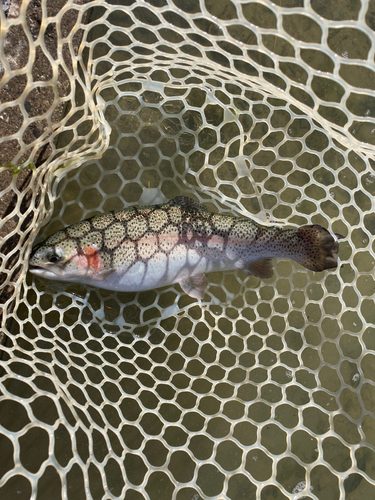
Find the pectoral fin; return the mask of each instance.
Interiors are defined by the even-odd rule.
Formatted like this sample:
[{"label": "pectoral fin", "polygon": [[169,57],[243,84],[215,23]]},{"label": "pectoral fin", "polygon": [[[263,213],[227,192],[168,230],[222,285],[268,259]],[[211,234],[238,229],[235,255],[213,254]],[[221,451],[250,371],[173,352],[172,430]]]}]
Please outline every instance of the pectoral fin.
[{"label": "pectoral fin", "polygon": [[114,273],[114,269],[110,268],[111,269],[103,269],[96,272],[91,275],[91,279],[95,280],[96,281],[104,281],[113,271]]},{"label": "pectoral fin", "polygon": [[182,289],[185,293],[191,297],[199,299],[203,299],[205,290],[206,278],[205,274],[199,274],[192,276],[188,277],[180,281],[179,283]]},{"label": "pectoral fin", "polygon": [[246,265],[241,269],[247,274],[253,275],[260,278],[269,278],[273,276],[273,269],[270,258],[264,258]]}]

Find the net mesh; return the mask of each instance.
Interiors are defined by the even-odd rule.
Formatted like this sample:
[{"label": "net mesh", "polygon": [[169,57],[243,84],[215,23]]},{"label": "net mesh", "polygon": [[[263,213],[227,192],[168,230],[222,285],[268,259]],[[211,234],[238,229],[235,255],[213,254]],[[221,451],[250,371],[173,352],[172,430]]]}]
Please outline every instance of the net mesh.
[{"label": "net mesh", "polygon": [[[374,302],[375,86],[374,57],[375,1],[282,0],[250,2],[220,0],[28,1],[4,2],[0,15],[0,146],[1,282],[2,329],[0,399],[0,498],[5,499],[57,499],[194,500],[210,498],[278,500],[291,498],[327,500],[375,498],[375,307]],[[29,254],[38,232],[43,237],[93,214],[129,206],[162,202],[181,194],[197,199],[211,211],[254,216],[266,223],[296,224],[317,223],[343,236],[338,270],[314,274],[289,261],[276,261],[274,277],[263,281],[239,272],[210,274],[203,302],[187,297],[177,285],[139,293],[116,293],[87,287],[49,282],[26,275]]]}]

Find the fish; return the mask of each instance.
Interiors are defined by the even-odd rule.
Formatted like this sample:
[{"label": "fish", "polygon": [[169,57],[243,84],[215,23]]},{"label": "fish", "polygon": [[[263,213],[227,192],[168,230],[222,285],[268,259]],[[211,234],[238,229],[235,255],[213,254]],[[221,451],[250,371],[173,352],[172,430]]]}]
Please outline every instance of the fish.
[{"label": "fish", "polygon": [[319,272],[337,267],[338,257],[338,238],[320,225],[306,225],[296,228],[263,225],[249,218],[211,213],[199,202],[184,196],[179,196],[164,204],[149,206],[135,206],[94,216],[65,228],[48,237],[33,249],[29,261],[30,272],[39,277],[83,284],[115,291],[144,291],[178,283],[186,294],[197,299],[204,299],[207,273],[218,271],[233,271],[239,269],[246,273],[263,279],[273,277],[272,258],[288,258],[315,272]]}]

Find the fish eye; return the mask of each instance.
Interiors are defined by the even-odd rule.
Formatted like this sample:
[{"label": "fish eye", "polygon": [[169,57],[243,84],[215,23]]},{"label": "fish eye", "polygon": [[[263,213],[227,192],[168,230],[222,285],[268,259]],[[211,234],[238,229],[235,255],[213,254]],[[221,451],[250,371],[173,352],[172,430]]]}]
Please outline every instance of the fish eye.
[{"label": "fish eye", "polygon": [[49,262],[52,263],[56,263],[60,261],[63,257],[62,253],[58,250],[54,250],[49,253],[47,257]]}]

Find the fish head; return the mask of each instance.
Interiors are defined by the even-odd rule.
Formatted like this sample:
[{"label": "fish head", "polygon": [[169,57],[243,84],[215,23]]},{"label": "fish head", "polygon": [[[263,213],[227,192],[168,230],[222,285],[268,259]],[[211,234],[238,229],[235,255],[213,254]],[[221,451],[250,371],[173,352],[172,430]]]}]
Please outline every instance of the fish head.
[{"label": "fish head", "polygon": [[98,254],[98,250],[94,245],[82,247],[75,239],[69,238],[60,231],[44,241],[33,249],[29,263],[29,269],[32,274],[49,279],[78,282],[95,274],[101,269],[101,261]]}]

